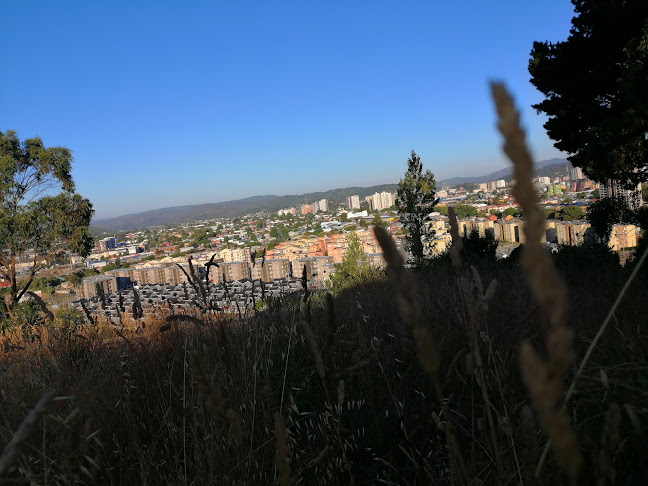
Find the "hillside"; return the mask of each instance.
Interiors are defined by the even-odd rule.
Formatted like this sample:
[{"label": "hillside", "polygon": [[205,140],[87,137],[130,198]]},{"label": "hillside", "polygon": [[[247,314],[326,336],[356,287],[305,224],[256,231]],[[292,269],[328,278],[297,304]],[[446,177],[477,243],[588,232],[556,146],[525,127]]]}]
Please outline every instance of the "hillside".
[{"label": "hillside", "polygon": [[[325,198],[335,204],[344,204],[348,196],[358,194],[361,200],[377,192],[389,191],[394,193],[397,188],[397,183],[363,187],[354,186],[350,187],[333,189],[326,191],[294,195],[264,195],[222,202],[164,208],[138,213],[129,214],[113,218],[100,220],[93,220],[93,226],[105,231],[133,230],[145,227],[181,223],[207,219],[239,217],[248,214],[259,212],[275,212],[282,208],[297,207],[307,202],[311,202]],[[439,188],[443,185],[454,186],[471,182],[480,183],[499,179],[512,180],[511,168],[505,168],[483,176],[473,177],[457,177],[440,181],[437,184]],[[565,172],[565,165],[567,161],[563,159],[551,159],[536,162],[536,175],[552,175]]]},{"label": "hillside", "polygon": [[278,196],[274,195],[255,196],[243,199],[214,203],[164,208],[120,216],[115,218],[99,220],[93,220],[93,226],[106,231],[116,231],[143,228],[144,227],[180,223],[206,219],[239,217],[244,215],[263,211],[268,212],[275,212],[283,208],[296,207],[302,204],[326,198],[333,203],[342,204],[346,202],[347,196],[357,194],[362,199],[376,192],[389,191],[395,191],[398,184],[383,184],[369,187],[352,187],[332,189],[328,191],[303,194]]}]

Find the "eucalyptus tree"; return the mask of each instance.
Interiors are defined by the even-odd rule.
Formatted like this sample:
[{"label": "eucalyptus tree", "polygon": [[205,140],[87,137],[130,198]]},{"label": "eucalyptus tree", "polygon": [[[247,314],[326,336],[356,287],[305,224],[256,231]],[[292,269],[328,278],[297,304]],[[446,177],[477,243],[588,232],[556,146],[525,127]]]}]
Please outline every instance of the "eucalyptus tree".
[{"label": "eucalyptus tree", "polygon": [[0,275],[10,283],[4,299],[7,312],[13,318],[15,307],[28,290],[38,272],[68,251],[86,256],[94,244],[88,228],[93,212],[91,203],[76,192],[71,173],[72,155],[70,150],[64,147],[45,147],[41,139],[36,137],[21,141],[13,130],[0,134]]}]

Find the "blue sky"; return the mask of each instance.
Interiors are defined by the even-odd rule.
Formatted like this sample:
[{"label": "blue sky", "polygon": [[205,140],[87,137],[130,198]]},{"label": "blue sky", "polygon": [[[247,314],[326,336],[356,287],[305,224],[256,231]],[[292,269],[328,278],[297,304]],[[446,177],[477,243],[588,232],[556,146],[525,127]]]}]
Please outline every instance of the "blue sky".
[{"label": "blue sky", "polygon": [[397,182],[404,172],[410,150],[414,149],[439,180],[453,176],[480,175],[505,167],[488,90],[488,79],[504,80],[516,96],[537,160],[561,156],[543,131],[543,119],[529,107],[541,97],[530,84],[527,66],[533,40],[565,40],[573,13],[570,1],[290,1],[55,1],[3,0],[0,6],[0,39],[3,70],[0,79],[0,131],[15,129],[21,138],[39,135],[47,146],[62,145],[72,149],[75,159],[73,171],[78,191],[93,202],[97,219],[163,207],[221,201],[262,194],[296,194],[348,186]]}]

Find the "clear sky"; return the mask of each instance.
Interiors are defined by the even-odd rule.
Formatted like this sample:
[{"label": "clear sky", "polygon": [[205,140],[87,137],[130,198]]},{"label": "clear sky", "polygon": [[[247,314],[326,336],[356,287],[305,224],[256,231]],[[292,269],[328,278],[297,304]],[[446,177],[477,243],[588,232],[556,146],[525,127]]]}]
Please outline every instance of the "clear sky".
[{"label": "clear sky", "polygon": [[0,71],[0,131],[15,129],[22,139],[39,135],[47,146],[62,145],[72,149],[75,158],[73,172],[78,191],[93,202],[97,219],[162,207],[222,201],[263,194],[296,194],[348,186],[397,182],[404,173],[410,150],[414,149],[439,180],[453,176],[480,175],[505,167],[488,90],[488,79],[504,80],[517,97],[537,160],[561,156],[541,128],[544,120],[529,107],[541,97],[529,82],[527,66],[533,40],[560,41],[567,37],[574,8],[568,0],[356,1],[179,1],[54,1],[4,0],[0,4]]}]

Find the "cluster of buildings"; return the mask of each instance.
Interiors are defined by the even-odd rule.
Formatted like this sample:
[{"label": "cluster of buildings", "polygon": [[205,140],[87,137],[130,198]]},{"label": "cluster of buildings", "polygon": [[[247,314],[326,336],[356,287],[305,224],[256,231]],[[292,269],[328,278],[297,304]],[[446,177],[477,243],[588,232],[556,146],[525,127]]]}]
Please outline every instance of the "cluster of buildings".
[{"label": "cluster of buildings", "polygon": [[[489,218],[469,218],[458,221],[460,235],[467,237],[476,231],[481,238],[490,235],[495,241],[510,243],[525,243],[524,220],[509,216],[503,219]],[[546,220],[545,225],[545,231],[542,242],[568,246],[578,246],[588,242],[596,242],[597,235],[589,223],[585,221],[568,221]],[[433,236],[426,241],[426,250],[428,255],[435,256],[444,253],[452,243],[447,221],[442,216],[434,216],[427,224],[428,233]],[[619,251],[636,246],[641,234],[641,229],[633,224],[619,223],[613,226],[609,241],[610,250]]]},{"label": "cluster of buildings", "polygon": [[635,210],[643,205],[642,192],[640,184],[629,188],[617,180],[608,179],[605,184],[601,184],[600,189],[599,188],[601,198],[609,198],[620,199],[630,209]]},{"label": "cluster of buildings", "polygon": [[320,199],[322,200],[311,202],[313,203],[302,205],[300,209],[302,215],[313,213],[317,213],[318,211],[327,212],[329,211],[329,203],[327,199]]},{"label": "cluster of buildings", "polygon": [[[347,238],[349,233],[335,234],[314,238],[286,241],[278,243],[274,248],[266,252],[266,261],[279,258],[287,259],[291,262],[300,258],[331,256],[333,263],[341,263],[347,246]],[[380,247],[373,232],[368,230],[354,232],[359,238],[364,250],[368,255],[381,253]]]},{"label": "cluster of buildings", "polygon": [[375,193],[371,196],[368,196],[366,199],[370,209],[374,211],[378,211],[389,208],[396,205],[397,196],[395,193],[385,192]]},{"label": "cluster of buildings", "polygon": [[[201,300],[191,285],[151,284],[143,284],[136,289],[132,288],[119,290],[113,276],[98,276],[92,278],[92,284],[95,288],[95,292],[91,295],[70,305],[75,308],[81,308],[83,304],[88,311],[95,315],[101,315],[105,318],[112,321],[119,318],[119,314],[129,314],[137,298],[145,315],[165,306],[171,310],[175,308],[186,308]],[[301,290],[301,282],[297,279],[286,279],[271,282],[262,286],[249,281],[234,282],[227,286],[209,286],[206,290],[208,303],[219,311],[245,314],[253,310],[255,302],[259,302],[265,297],[278,297],[293,294]],[[96,290],[97,286],[101,287],[105,298],[100,297]]]},{"label": "cluster of buildings", "polygon": [[[316,285],[321,285],[328,279],[335,269],[335,264],[341,263],[346,251],[348,234],[333,234],[329,236],[280,242],[275,248],[267,250],[265,257],[252,259],[252,250],[248,247],[222,250],[214,255],[212,251],[191,254],[194,274],[201,279],[207,278],[207,265],[210,261],[216,264],[209,267],[209,282],[213,284],[250,280],[268,282],[301,276],[305,266],[308,277]],[[100,283],[105,293],[124,290],[134,286],[151,285],[181,285],[187,282],[192,271],[185,257],[178,257],[146,262],[126,268],[111,270],[100,276],[89,277],[84,280],[81,287],[83,297],[87,299],[97,294],[96,284]],[[379,245],[372,231],[358,231],[358,235],[370,265],[379,266],[383,264]]]}]

